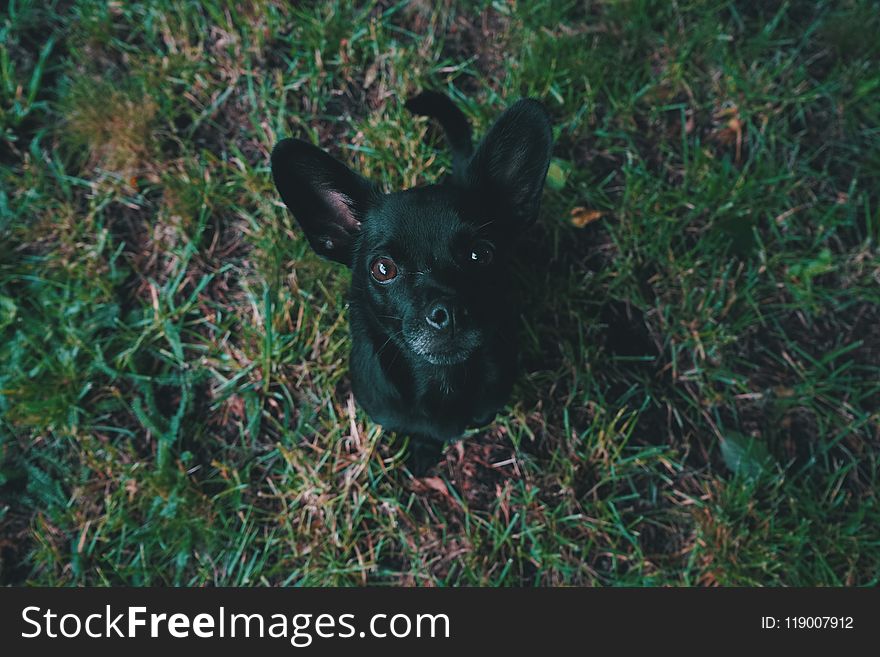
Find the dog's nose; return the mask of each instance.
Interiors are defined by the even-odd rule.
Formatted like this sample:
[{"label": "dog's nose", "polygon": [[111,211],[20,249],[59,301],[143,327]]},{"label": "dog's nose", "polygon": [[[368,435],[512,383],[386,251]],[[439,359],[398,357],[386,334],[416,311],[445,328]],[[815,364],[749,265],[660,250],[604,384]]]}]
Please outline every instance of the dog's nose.
[{"label": "dog's nose", "polygon": [[443,302],[436,302],[429,310],[426,316],[426,320],[429,326],[438,331],[443,331],[449,329],[452,323],[452,313],[449,307]]}]

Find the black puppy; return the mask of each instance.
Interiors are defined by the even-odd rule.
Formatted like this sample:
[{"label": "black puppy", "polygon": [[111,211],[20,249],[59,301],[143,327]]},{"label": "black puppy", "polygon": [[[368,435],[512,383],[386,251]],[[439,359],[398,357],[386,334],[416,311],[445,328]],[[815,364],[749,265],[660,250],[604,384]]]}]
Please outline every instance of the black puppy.
[{"label": "black puppy", "polygon": [[350,320],[352,347],[350,366],[354,396],[375,422],[416,439],[415,448],[426,439],[438,445],[461,435],[466,428],[489,423],[508,398],[515,375],[517,308],[509,283],[513,241],[536,219],[551,152],[552,140],[549,118],[541,103],[526,99],[516,102],[494,124],[473,154],[470,125],[457,107],[444,95],[427,91],[406,103],[412,112],[436,118],[441,123],[453,153],[453,172],[442,183],[387,194],[320,149],[299,139],[283,139],[272,152],[272,172],[276,187],[317,253],[351,267]]}]

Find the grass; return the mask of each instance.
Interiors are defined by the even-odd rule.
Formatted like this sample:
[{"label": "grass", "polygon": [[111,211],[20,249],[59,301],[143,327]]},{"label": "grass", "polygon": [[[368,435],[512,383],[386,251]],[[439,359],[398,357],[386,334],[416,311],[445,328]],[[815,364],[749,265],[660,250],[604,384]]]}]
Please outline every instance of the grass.
[{"label": "grass", "polygon": [[[880,16],[870,0],[742,3],[719,1],[297,3],[142,2],[10,2],[0,31],[0,583],[41,585],[876,585],[880,579],[880,44]],[[429,476],[414,480],[405,468],[406,441],[371,423],[351,399],[347,375],[346,272],[314,256],[272,187],[267,157],[275,141],[292,133],[310,138],[390,189],[437,180],[450,164],[435,127],[404,112],[403,99],[423,87],[452,94],[481,132],[517,96],[542,97],[555,124],[554,176],[545,194],[541,220],[521,246],[523,371],[509,406],[494,424],[451,446]],[[571,221],[574,207],[598,219],[580,228]]]}]

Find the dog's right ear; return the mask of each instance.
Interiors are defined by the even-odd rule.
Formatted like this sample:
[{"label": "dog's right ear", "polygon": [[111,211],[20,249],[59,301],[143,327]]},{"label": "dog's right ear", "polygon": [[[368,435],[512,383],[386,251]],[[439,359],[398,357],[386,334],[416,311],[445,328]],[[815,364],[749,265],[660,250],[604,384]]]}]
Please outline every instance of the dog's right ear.
[{"label": "dog's right ear", "polygon": [[281,141],[274,148],[271,157],[271,166],[274,182],[283,200],[304,231],[313,249],[320,255],[351,266],[352,242],[369,210],[379,196],[378,188],[319,148],[302,140],[289,138]]}]

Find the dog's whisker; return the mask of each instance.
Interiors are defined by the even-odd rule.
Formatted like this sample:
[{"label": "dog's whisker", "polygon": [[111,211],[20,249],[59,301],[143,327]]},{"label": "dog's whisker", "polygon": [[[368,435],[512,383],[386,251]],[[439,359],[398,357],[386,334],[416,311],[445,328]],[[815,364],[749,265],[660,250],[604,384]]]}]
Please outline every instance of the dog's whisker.
[{"label": "dog's whisker", "polygon": [[403,335],[403,330],[400,330],[391,334],[388,338],[377,350],[377,355],[381,354],[382,352],[392,340]]}]

